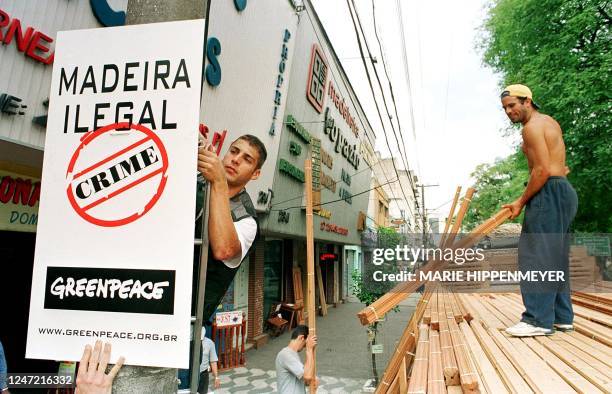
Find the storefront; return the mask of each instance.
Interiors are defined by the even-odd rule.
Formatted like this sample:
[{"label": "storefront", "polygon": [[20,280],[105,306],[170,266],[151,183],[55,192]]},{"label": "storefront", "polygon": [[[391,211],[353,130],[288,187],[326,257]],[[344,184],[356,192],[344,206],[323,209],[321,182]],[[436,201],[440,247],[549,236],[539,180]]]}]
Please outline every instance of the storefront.
[{"label": "storefront", "polygon": [[[372,173],[362,154],[364,145],[371,146],[374,134],[369,124],[344,71],[310,2],[306,2],[294,38],[294,58],[288,82],[289,88],[278,152],[269,209],[262,217],[262,234],[266,240],[266,275],[282,271],[283,285],[274,287],[270,285],[272,279],[264,279],[266,295],[280,297],[266,301],[266,306],[278,302],[294,303],[293,284],[294,270],[299,268],[302,276],[302,289],[306,289],[306,259],[304,193],[304,161],[308,155],[312,154],[314,201],[322,204],[314,209],[315,262],[320,269],[322,292],[328,305],[338,304],[347,299],[350,293],[352,271],[362,264],[361,233],[364,228],[362,224],[368,204],[368,193],[361,193],[369,188]],[[320,306],[318,280],[316,280],[316,306]],[[262,322],[267,319],[269,311],[265,307],[260,316]],[[273,264],[282,266],[283,270],[272,270]],[[283,251],[278,249],[281,239]],[[274,260],[270,250],[274,250]]]}]

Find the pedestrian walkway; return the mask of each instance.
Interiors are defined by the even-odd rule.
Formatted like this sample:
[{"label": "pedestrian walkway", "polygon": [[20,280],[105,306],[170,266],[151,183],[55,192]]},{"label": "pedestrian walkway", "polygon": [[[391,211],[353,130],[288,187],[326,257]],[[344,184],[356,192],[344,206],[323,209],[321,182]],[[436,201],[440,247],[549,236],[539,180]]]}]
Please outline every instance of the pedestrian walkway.
[{"label": "pedestrian walkway", "polygon": [[[319,393],[361,393],[363,385],[372,377],[372,356],[369,351],[367,329],[359,323],[356,314],[365,306],[360,303],[349,302],[330,309],[327,316],[317,318],[317,334],[319,338],[317,350],[317,375],[320,379]],[[221,388],[214,393],[270,393],[276,391],[275,359],[278,352],[291,340],[288,332],[277,338],[271,338],[267,344],[259,349],[253,349],[247,352],[247,366],[221,373]],[[379,326],[377,343],[383,345],[383,354],[376,354],[376,367],[380,378],[413,311],[417,296],[412,296],[402,303],[398,312],[390,312]]]}]

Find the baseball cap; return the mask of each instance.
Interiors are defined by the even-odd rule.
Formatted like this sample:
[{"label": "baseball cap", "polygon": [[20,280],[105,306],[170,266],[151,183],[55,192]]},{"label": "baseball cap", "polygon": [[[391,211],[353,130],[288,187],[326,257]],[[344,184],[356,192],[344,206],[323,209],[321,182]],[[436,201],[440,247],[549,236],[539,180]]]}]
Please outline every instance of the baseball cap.
[{"label": "baseball cap", "polygon": [[531,90],[527,86],[520,84],[514,84],[506,87],[501,94],[500,97],[501,98],[508,96],[517,97],[522,97],[520,98],[526,97],[531,99],[533,107],[538,110],[540,107],[533,99]]}]

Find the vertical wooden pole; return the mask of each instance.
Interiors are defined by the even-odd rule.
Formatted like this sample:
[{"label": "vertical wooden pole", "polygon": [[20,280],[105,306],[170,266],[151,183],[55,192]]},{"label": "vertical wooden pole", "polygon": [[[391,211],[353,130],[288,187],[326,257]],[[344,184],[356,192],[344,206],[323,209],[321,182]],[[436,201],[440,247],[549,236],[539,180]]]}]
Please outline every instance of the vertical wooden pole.
[{"label": "vertical wooden pole", "polygon": [[461,190],[461,186],[458,186],[450,209],[449,216],[448,216],[446,221],[444,230],[439,244],[440,248],[444,248],[445,247],[446,239],[448,235],[449,228],[453,218],[456,207],[460,194]]},{"label": "vertical wooden pole", "polygon": [[[306,210],[306,230],[307,252],[307,286],[308,308],[308,319],[309,335],[316,335],[315,289],[314,245],[313,208],[312,173],[312,162],[309,154],[305,162],[305,166]],[[313,381],[310,385],[310,393],[316,393],[316,386]],[[315,365],[314,371],[316,377],[316,352],[314,359]]]}]

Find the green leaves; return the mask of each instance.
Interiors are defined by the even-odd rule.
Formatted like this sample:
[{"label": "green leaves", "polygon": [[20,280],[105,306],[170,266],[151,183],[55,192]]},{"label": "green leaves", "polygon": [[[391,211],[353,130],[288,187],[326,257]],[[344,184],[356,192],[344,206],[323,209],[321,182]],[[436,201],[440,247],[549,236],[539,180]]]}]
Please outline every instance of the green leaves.
[{"label": "green leaves", "polygon": [[[513,83],[523,83],[530,87],[534,94],[534,100],[542,106],[542,112],[550,115],[558,121],[564,133],[567,155],[567,163],[571,171],[568,177],[578,192],[579,200],[579,210],[574,225],[575,230],[586,231],[612,232],[612,205],[610,201],[612,178],[610,167],[612,160],[611,116],[612,112],[611,88],[612,63],[611,2],[601,0],[496,0],[491,3],[487,20],[483,22],[481,39],[478,45],[483,51],[483,61],[503,77],[500,87]],[[492,202],[494,192],[478,188],[484,209]],[[504,191],[498,191],[498,198],[506,196]],[[507,165],[517,161],[509,156]],[[493,214],[499,206],[486,213]],[[475,174],[480,175],[478,168]]]}]

